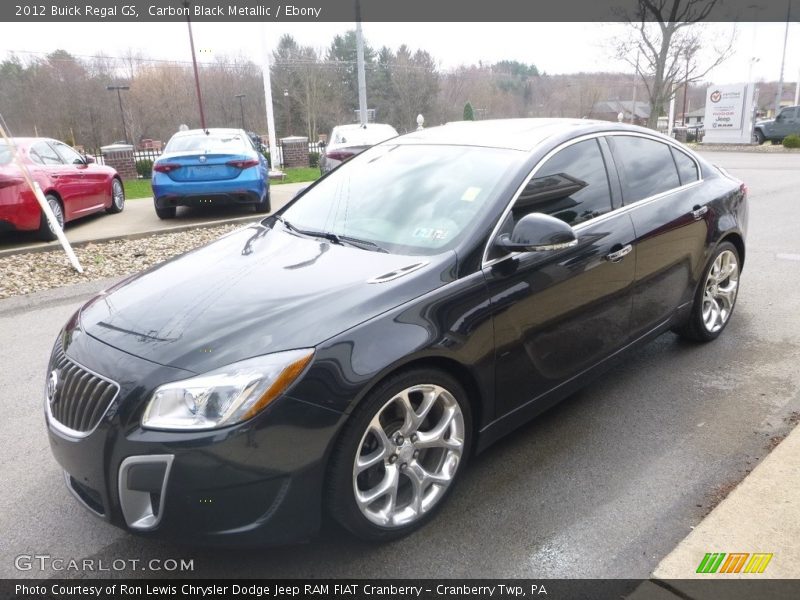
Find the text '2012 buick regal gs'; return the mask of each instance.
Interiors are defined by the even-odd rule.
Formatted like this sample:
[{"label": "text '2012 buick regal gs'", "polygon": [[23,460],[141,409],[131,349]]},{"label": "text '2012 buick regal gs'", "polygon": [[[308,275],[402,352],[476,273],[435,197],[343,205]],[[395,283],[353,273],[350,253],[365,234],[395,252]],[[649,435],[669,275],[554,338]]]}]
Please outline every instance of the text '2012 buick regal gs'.
[{"label": "text '2012 buick regal gs'", "polygon": [[471,456],[581,386],[620,353],[669,329],[699,342],[716,339],[732,317],[743,262],[747,209],[745,186],[670,139],[639,127],[583,120],[510,120],[455,123],[395,138],[367,150],[313,184],[277,214],[127,280],[93,298],[70,319],[56,341],[47,376],[45,408],[51,445],[70,490],[90,511],[130,531],[211,542],[280,543],[313,536],[326,515],[363,539],[388,540],[422,526],[444,501]]}]

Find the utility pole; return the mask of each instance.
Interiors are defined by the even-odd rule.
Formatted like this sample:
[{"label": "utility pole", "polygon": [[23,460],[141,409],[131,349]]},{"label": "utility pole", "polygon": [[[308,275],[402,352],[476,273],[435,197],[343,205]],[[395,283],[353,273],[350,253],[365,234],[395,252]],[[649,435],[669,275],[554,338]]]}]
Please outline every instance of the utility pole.
[{"label": "utility pole", "polygon": [[688,51],[686,53],[686,66],[684,87],[683,104],[683,109],[682,126],[686,126],[687,101],[688,87],[688,81],[689,67],[690,55]]},{"label": "utility pole", "polygon": [[238,94],[234,97],[238,98],[240,106],[241,122],[241,127],[244,131],[245,125],[243,105],[243,100],[246,96],[246,94]]},{"label": "utility pole", "polygon": [[776,94],[774,111],[776,116],[780,108],[780,102],[783,94],[784,72],[786,52],[788,37],[789,24],[791,15],[791,8],[792,0],[788,0],[787,5],[787,16],[786,20],[784,40],[782,58],[780,72],[780,76],[778,86],[778,90]]},{"label": "utility pole", "polygon": [[364,58],[364,51],[363,36],[361,26],[361,11],[360,0],[355,0],[356,22],[357,60],[359,107],[360,124],[363,128],[367,123],[367,105]]},{"label": "utility pole", "polygon": [[633,80],[632,106],[631,111],[631,118],[630,120],[631,124],[635,124],[636,105],[637,97],[637,79],[639,72],[639,67],[640,51],[637,51],[637,56],[635,70]]},{"label": "utility pole", "polygon": [[121,99],[121,90],[130,90],[129,86],[114,86],[110,85],[106,87],[108,91],[116,91],[118,96],[119,107],[121,118],[123,130],[123,136],[126,143],[130,143],[129,142],[125,120],[123,107]]},{"label": "utility pole", "polygon": [[196,93],[198,101],[201,126],[202,130],[206,130],[206,125],[203,107],[199,78],[199,73],[196,60],[192,29],[189,10],[190,4],[190,0],[184,0],[183,5],[187,10],[187,21],[192,59],[196,89]]}]

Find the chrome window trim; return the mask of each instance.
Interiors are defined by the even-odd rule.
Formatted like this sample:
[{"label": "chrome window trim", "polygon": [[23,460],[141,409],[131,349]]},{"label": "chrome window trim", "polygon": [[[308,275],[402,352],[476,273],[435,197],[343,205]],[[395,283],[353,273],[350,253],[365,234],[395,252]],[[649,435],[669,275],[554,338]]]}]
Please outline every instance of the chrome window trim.
[{"label": "chrome window trim", "polygon": [[581,135],[561,144],[549,152],[536,164],[528,175],[523,181],[502,213],[491,233],[483,252],[481,268],[482,269],[507,259],[516,257],[525,253],[515,252],[493,259],[489,260],[488,255],[500,228],[510,213],[517,200],[529,182],[549,159],[562,150],[570,146],[587,140],[613,136],[627,136],[640,137],[674,147],[688,156],[693,160],[697,169],[698,179],[692,182],[619,207],[601,215],[572,227],[577,233],[588,226],[630,211],[636,207],[646,205],[679,191],[683,191],[698,185],[704,181],[699,161],[676,141],[669,138],[663,139],[654,135],[635,131],[607,131]]},{"label": "chrome window trim", "polygon": [[50,406],[50,398],[48,397],[47,388],[45,387],[44,397],[47,420],[49,426],[56,431],[70,438],[81,439],[89,436],[97,429],[104,419],[109,410],[119,396],[120,390],[120,385],[116,382],[88,368],[67,356],[66,351],[62,347],[62,351],[66,360],[95,376],[111,384],[116,388],[116,391],[98,420],[97,424],[89,431],[83,432],[72,429],[64,425],[53,416]]}]

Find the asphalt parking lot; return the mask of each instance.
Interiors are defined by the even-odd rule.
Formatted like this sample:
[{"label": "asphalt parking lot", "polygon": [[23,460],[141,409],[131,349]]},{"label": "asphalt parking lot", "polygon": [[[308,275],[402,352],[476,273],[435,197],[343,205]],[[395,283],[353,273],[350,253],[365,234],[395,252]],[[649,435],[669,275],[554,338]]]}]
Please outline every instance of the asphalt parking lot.
[{"label": "asphalt parking lot", "polygon": [[0,301],[0,389],[4,390],[0,434],[4,447],[0,460],[5,493],[0,496],[0,577],[92,576],[91,572],[18,571],[16,556],[36,554],[71,559],[115,560],[193,558],[193,573],[153,572],[130,567],[100,576],[283,577],[594,577],[643,578],[765,454],[773,439],[786,433],[790,414],[800,410],[800,323],[800,240],[797,235],[800,221],[800,155],[719,152],[704,155],[746,182],[750,190],[750,226],[747,253],[736,312],[723,337],[708,346],[691,345],[668,333],[624,360],[598,381],[475,458],[444,509],[428,527],[401,541],[381,546],[362,544],[331,530],[312,543],[266,550],[201,549],[133,537],[94,518],[73,500],[49,451],[42,413],[42,388],[47,358],[56,333],[78,304],[108,282]]}]

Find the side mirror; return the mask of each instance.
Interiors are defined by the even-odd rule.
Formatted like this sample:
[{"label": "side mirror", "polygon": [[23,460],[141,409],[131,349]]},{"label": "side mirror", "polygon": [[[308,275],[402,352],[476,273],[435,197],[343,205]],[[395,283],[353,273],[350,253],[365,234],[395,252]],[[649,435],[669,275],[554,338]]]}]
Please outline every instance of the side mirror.
[{"label": "side mirror", "polygon": [[95,158],[91,156],[85,155],[84,158],[86,164],[92,164],[96,162]]},{"label": "side mirror", "polygon": [[320,140],[318,143],[318,144],[321,148],[325,148],[327,144],[325,140]]},{"label": "side mirror", "polygon": [[517,222],[511,234],[500,235],[495,241],[495,245],[509,252],[532,252],[558,250],[575,246],[578,242],[575,232],[567,223],[551,216],[539,213],[532,213],[524,216]]}]

